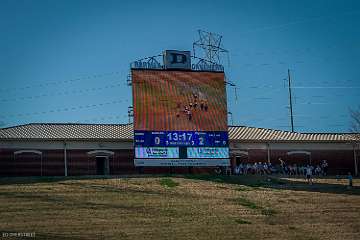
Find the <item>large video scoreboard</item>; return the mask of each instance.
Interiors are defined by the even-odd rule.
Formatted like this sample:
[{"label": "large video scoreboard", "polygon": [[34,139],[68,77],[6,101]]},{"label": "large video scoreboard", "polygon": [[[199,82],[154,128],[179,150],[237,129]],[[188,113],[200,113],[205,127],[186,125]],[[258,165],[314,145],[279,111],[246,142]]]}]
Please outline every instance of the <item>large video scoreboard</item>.
[{"label": "large video scoreboard", "polygon": [[210,72],[186,70],[140,69],[131,69],[133,92],[135,161],[135,166],[229,166],[229,159],[226,92],[223,72]]}]

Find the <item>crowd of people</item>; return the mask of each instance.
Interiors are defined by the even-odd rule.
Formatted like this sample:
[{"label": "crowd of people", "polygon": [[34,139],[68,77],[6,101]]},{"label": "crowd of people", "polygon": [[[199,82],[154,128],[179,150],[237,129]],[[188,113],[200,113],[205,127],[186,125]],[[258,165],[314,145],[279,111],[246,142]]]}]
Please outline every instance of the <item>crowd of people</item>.
[{"label": "crowd of people", "polygon": [[322,176],[320,175],[326,176],[327,174],[328,164],[326,160],[323,160],[320,164],[314,165],[309,165],[287,164],[279,157],[279,164],[274,165],[269,162],[242,163],[234,167],[233,174],[238,175],[245,174],[280,174],[292,176],[302,176],[300,175],[306,176],[309,172],[311,175]]},{"label": "crowd of people", "polygon": [[320,164],[314,165],[307,164],[307,165],[290,164],[286,164],[280,157],[279,159],[279,163],[275,165],[269,162],[242,163],[238,164],[232,171],[232,174],[236,175],[259,174],[263,175],[274,174],[279,174],[291,176],[304,176],[307,180],[309,184],[313,184],[313,176],[326,176],[327,174],[328,164],[326,160],[323,160]]},{"label": "crowd of people", "polygon": [[[234,175],[252,175],[259,174],[263,175],[278,174],[287,176],[302,177],[306,178],[307,182],[311,185],[313,184],[313,176],[327,176],[328,172],[328,163],[326,160],[322,160],[321,163],[314,165],[309,164],[305,165],[287,164],[279,157],[279,164],[274,165],[269,162],[241,163],[237,165],[232,169],[228,167],[218,167],[214,170],[216,174]],[[351,172],[348,172],[348,184],[347,188],[350,189],[353,187],[353,177]]]},{"label": "crowd of people", "polygon": [[[236,175],[252,175],[259,174],[263,175],[278,174],[287,176],[304,177],[306,178],[308,183],[312,185],[313,183],[313,176],[327,176],[328,172],[328,163],[326,160],[322,160],[321,163],[314,165],[309,164],[305,165],[291,164],[287,164],[279,157],[279,163],[275,165],[269,162],[242,163],[235,165],[233,169],[228,167],[220,167],[220,166],[215,169],[215,174]],[[353,177],[351,172],[348,172],[348,184],[347,188],[350,189],[353,187]]]}]

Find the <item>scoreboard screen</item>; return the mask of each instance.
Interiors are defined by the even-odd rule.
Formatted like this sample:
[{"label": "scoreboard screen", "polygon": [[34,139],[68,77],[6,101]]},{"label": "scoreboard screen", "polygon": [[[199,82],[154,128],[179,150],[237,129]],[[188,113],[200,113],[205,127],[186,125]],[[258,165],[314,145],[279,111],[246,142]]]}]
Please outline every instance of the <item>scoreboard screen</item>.
[{"label": "scoreboard screen", "polygon": [[135,142],[137,146],[191,146],[216,146],[223,147],[228,145],[228,139],[227,132],[215,132],[211,131],[207,132],[191,131],[135,131]]},{"label": "scoreboard screen", "polygon": [[135,166],[208,166],[229,165],[227,111],[226,92],[224,76],[224,72],[209,72],[173,70],[132,69],[133,102],[134,120]]}]

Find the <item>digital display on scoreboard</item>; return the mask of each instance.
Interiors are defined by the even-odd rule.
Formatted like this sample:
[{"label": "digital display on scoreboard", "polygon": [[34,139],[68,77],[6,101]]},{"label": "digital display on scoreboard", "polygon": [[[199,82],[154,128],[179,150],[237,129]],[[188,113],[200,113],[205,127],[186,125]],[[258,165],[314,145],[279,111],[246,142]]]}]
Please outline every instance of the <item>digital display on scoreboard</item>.
[{"label": "digital display on scoreboard", "polygon": [[190,147],[192,148],[187,148],[187,157],[190,158],[229,158],[229,148],[208,147]]},{"label": "digital display on scoreboard", "polygon": [[[143,163],[147,159],[153,158],[152,162],[159,161],[164,158],[179,158],[173,150],[164,150],[171,148],[177,149],[178,148],[184,149],[188,159],[193,159],[190,161],[183,161],[177,160],[179,165],[194,161],[198,158],[220,159],[229,157],[227,151],[229,145],[228,136],[226,91],[224,73],[222,72],[208,72],[176,70],[132,69],[133,102],[134,118],[134,135],[135,157],[143,160],[134,162],[139,162]],[[157,155],[149,154],[150,149],[156,149],[161,152],[160,157],[154,157]],[[209,149],[220,149],[214,152]],[[204,164],[208,162],[203,160]]]},{"label": "digital display on scoreboard", "polygon": [[179,148],[175,147],[165,148],[167,147],[135,147],[135,157],[138,158],[179,158]]},{"label": "digital display on scoreboard", "polygon": [[206,132],[184,131],[136,131],[134,136],[135,146],[162,146],[166,147],[171,146],[210,146],[214,147],[216,146],[223,147],[228,146],[228,136],[227,132]]}]

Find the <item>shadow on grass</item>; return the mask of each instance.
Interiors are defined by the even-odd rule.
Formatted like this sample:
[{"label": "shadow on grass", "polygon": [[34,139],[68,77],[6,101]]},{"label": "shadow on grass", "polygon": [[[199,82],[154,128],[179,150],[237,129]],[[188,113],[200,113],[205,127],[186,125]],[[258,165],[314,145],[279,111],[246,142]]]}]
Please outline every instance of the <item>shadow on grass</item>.
[{"label": "shadow on grass", "polygon": [[215,175],[184,175],[183,177],[190,179],[199,180],[209,181],[218,183],[222,183],[240,185],[239,191],[245,191],[250,190],[253,188],[262,188],[284,190],[304,191],[313,192],[330,193],[343,194],[356,195],[360,195],[360,187],[353,187],[349,189],[344,185],[339,184],[321,183],[314,183],[312,186],[304,182],[299,182],[283,179],[279,176],[271,176],[247,175],[237,176]]},{"label": "shadow on grass", "polygon": [[111,176],[110,177],[104,176],[100,176],[94,175],[96,176],[72,176],[68,177],[62,176],[38,176],[18,177],[0,177],[0,185],[25,184],[45,183],[58,182],[70,180],[77,180],[98,179],[107,179],[116,178]]},{"label": "shadow on grass", "polygon": [[0,177],[0,186],[2,185],[31,184],[42,183],[61,182],[65,181],[82,180],[91,180],[114,179],[118,179],[137,178],[158,177],[162,177],[165,175],[83,175],[81,176],[66,176],[68,177],[62,176],[37,176],[15,177]]},{"label": "shadow on grass", "polygon": [[244,191],[251,190],[254,188],[262,188],[283,190],[306,191],[310,192],[333,193],[339,194],[360,195],[360,187],[356,186],[350,189],[347,189],[346,185],[326,183],[314,183],[313,185],[309,185],[304,182],[299,182],[283,179],[279,176],[269,175],[271,176],[257,175],[249,175],[233,176],[221,175],[199,174],[173,175],[169,174],[145,175],[113,175],[107,176],[97,175],[75,176],[65,177],[61,176],[45,177],[0,177],[0,185],[26,184],[59,182],[77,180],[115,179],[140,178],[184,178],[188,179],[210,181],[210,182],[230,184],[239,185],[239,191]]}]

